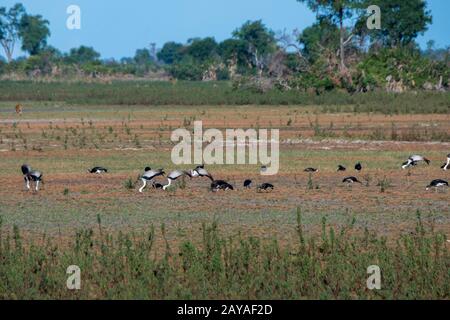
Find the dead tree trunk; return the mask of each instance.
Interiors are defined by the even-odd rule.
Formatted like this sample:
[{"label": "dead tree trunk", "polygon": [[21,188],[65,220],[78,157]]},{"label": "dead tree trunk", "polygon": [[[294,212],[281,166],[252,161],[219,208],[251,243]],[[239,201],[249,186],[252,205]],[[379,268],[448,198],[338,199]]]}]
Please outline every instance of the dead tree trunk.
[{"label": "dead tree trunk", "polygon": [[343,16],[343,8],[340,8],[339,11],[339,15],[340,35],[340,66],[341,72],[342,72],[346,70],[345,61],[345,52],[344,47],[345,49],[344,39],[344,35]]}]

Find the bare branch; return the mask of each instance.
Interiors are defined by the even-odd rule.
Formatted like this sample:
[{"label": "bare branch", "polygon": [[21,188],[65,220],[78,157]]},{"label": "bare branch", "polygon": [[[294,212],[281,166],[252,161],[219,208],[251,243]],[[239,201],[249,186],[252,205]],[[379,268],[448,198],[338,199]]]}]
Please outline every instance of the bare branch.
[{"label": "bare branch", "polygon": [[350,42],[354,35],[355,34],[351,34],[348,38],[348,39],[344,41],[343,45],[345,46],[346,45]]}]

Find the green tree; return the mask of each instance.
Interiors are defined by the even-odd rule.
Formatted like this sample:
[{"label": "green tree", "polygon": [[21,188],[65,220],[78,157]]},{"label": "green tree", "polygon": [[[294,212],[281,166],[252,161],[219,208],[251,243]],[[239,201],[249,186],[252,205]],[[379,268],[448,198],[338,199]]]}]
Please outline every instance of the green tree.
[{"label": "green tree", "polygon": [[239,59],[243,60],[245,59],[246,51],[245,42],[241,40],[235,39],[227,39],[225,40],[219,44],[218,48],[218,52],[224,62],[225,61],[235,59]]},{"label": "green tree", "polygon": [[340,67],[341,71],[346,70],[345,59],[345,46],[349,43],[353,36],[349,35],[344,25],[346,20],[350,20],[355,13],[356,9],[361,9],[361,0],[297,0],[298,2],[305,3],[317,16],[320,19],[326,18],[333,23],[337,24],[339,28],[339,47]]},{"label": "green tree", "polygon": [[270,30],[263,24],[261,20],[255,21],[248,21],[245,23],[238,29],[233,32],[233,36],[237,39],[240,40],[245,44],[247,53],[247,58],[258,70],[261,75],[264,64],[264,57],[276,50],[276,42],[274,32]]},{"label": "green tree", "polygon": [[218,45],[214,38],[209,37],[202,39],[195,39],[191,40],[189,45],[187,48],[186,53],[193,57],[193,59],[199,62],[204,62],[214,57],[216,53]]},{"label": "green tree", "polygon": [[15,45],[20,36],[19,35],[20,24],[22,16],[25,14],[25,9],[23,5],[19,3],[17,3],[7,11],[5,7],[0,7],[0,43],[3,48],[8,62],[11,62]]},{"label": "green tree", "polygon": [[373,30],[370,34],[372,39],[390,47],[406,46],[412,43],[419,34],[423,34],[427,29],[427,27],[432,21],[432,17],[430,12],[427,8],[426,2],[422,0],[367,0],[366,5],[371,4],[378,5],[381,10],[381,30]]},{"label": "green tree", "polygon": [[319,57],[324,48],[327,48],[334,52],[338,50],[340,45],[339,40],[340,34],[339,30],[336,25],[329,21],[328,19],[324,18],[309,27],[305,28],[298,38],[299,43],[302,45],[302,53],[310,62],[314,63]]},{"label": "green tree", "polygon": [[82,46],[78,47],[80,48],[74,48],[70,49],[70,51],[66,59],[67,62],[79,64],[84,64],[89,62],[93,62],[97,61],[100,57],[100,53],[96,52],[92,47]]},{"label": "green tree", "polygon": [[42,15],[32,15],[24,14],[21,18],[20,22],[19,31],[19,35],[22,41],[22,49],[32,55],[40,54],[38,53],[47,46],[47,39],[50,35],[50,31],[48,27],[49,23],[48,20],[43,19]]},{"label": "green tree", "polygon": [[145,49],[138,49],[136,50],[134,58],[133,58],[135,63],[139,65],[145,65],[149,64],[153,62],[153,57],[152,57],[149,49],[143,48]]},{"label": "green tree", "polygon": [[157,58],[167,64],[173,64],[173,63],[181,61],[183,57],[183,51],[184,47],[182,44],[174,42],[167,42],[157,54]]}]

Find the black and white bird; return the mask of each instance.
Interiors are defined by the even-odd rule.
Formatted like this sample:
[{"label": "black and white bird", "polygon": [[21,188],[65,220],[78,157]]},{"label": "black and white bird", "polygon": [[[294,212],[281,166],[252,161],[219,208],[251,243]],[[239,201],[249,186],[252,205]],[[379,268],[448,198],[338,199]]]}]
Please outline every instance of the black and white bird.
[{"label": "black and white bird", "polygon": [[106,168],[97,166],[95,167],[91,168],[93,169],[88,169],[88,172],[91,173],[101,174],[102,173],[106,173],[109,171]]},{"label": "black and white bird", "polygon": [[338,165],[337,171],[346,171],[346,167],[342,166],[343,165]]},{"label": "black and white bird", "polygon": [[427,185],[426,190],[429,190],[431,188],[435,188],[436,192],[439,187],[448,187],[449,185],[447,181],[440,179],[434,179],[436,180],[432,180],[428,186]]},{"label": "black and white bird", "polygon": [[211,191],[216,192],[214,191],[223,190],[234,190],[233,186],[227,182],[223,180],[213,180],[210,187],[211,187]]},{"label": "black and white bird", "polygon": [[306,168],[305,167],[304,172],[316,172],[320,171],[316,168],[310,167]]},{"label": "black and white bird", "polygon": [[163,189],[164,185],[160,183],[158,183],[154,181],[152,183],[152,187],[155,189]]},{"label": "black and white bird", "polygon": [[165,190],[171,186],[172,181],[174,181],[180,177],[185,176],[187,176],[192,177],[190,172],[182,170],[175,170],[171,172],[167,175],[168,183],[161,188],[164,190]]},{"label": "black and white bird", "polygon": [[204,164],[200,165],[199,165],[193,169],[189,170],[191,177],[199,177],[199,175],[197,171],[195,170],[200,169],[204,169]]},{"label": "black and white bird", "polygon": [[356,163],[354,168],[356,169],[354,170],[361,171],[362,170],[362,166],[360,162],[358,162],[359,163]]},{"label": "black and white bird", "polygon": [[27,190],[30,190],[30,182],[33,181],[35,182],[35,190],[38,191],[39,189],[39,185],[42,180],[42,173],[38,171],[34,170],[32,170],[30,166],[26,164],[21,165],[21,170],[23,174]]},{"label": "black and white bird", "polygon": [[408,168],[412,166],[416,166],[419,162],[423,161],[429,165],[430,164],[430,160],[420,155],[411,155],[407,160],[407,161],[402,164],[402,169],[404,169]]},{"label": "black and white bird", "polygon": [[269,183],[263,183],[257,187],[257,190],[260,191],[272,191],[274,189],[274,185]]},{"label": "black and white bird", "polygon": [[444,171],[449,170],[450,170],[450,154],[447,155],[447,159],[446,163],[444,163],[441,167],[441,169],[446,170]]},{"label": "black and white bird", "polygon": [[408,161],[410,160],[403,162],[402,165],[402,169],[411,168],[409,167],[417,166],[417,162],[413,161]]},{"label": "black and white bird", "polygon": [[190,172],[190,176],[193,177],[199,176],[200,177],[207,177],[212,181],[214,181],[213,177],[208,172],[204,167],[204,165],[200,165],[202,166],[198,166]]},{"label": "black and white bird", "polygon": [[142,193],[147,184],[147,182],[149,182],[153,179],[158,176],[162,176],[166,173],[162,170],[164,169],[159,169],[153,170],[149,167],[147,167],[143,170],[145,170],[144,174],[141,176],[141,180],[143,183],[143,184],[138,191]]},{"label": "black and white bird", "polygon": [[248,179],[247,178],[244,182],[243,187],[247,189],[251,188],[252,180]]},{"label": "black and white bird", "polygon": [[341,181],[344,183],[352,184],[355,183],[361,183],[357,178],[353,176],[348,176],[350,177],[346,177]]}]

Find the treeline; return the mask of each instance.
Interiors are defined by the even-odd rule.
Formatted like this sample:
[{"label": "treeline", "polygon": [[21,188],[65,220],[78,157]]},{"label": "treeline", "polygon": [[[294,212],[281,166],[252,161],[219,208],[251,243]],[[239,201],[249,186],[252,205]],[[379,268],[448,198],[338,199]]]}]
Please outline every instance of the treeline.
[{"label": "treeline", "polygon": [[[0,42],[8,58],[0,63],[0,75],[11,80],[11,75],[31,78],[48,77],[54,78],[93,77],[144,77],[160,79],[172,79],[205,81],[212,80],[232,80],[235,89],[245,89],[261,92],[273,89],[311,91],[317,93],[338,89],[354,92],[363,92],[383,89],[393,92],[422,89],[445,91],[449,87],[450,69],[450,49],[436,49],[433,42],[429,42],[426,50],[421,50],[415,40],[418,35],[424,32],[432,21],[431,13],[426,9],[426,3],[420,0],[345,0],[333,1],[311,0],[296,0],[306,4],[317,15],[317,22],[300,32],[273,32],[261,21],[248,21],[232,32],[231,37],[219,43],[212,37],[188,39],[187,43],[167,42],[159,50],[155,47],[138,49],[133,57],[105,60],[91,47],[82,46],[65,53],[47,45],[47,39],[50,34],[48,27],[49,23],[40,16],[29,15],[21,4],[17,4],[8,10],[0,7]],[[378,5],[381,10],[381,29],[368,29],[367,21],[374,18],[367,11],[368,5]],[[21,40],[22,49],[30,55],[12,60],[13,44]]]}]

